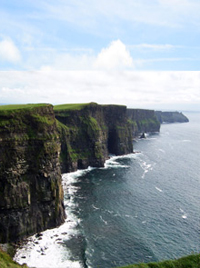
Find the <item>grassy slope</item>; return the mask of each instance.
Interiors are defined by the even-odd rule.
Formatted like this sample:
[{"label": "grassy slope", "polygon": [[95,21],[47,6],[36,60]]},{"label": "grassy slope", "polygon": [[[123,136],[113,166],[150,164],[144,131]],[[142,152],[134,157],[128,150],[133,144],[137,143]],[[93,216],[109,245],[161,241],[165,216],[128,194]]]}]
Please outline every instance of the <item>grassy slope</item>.
[{"label": "grassy slope", "polygon": [[0,249],[0,268],[20,268],[24,267],[22,268],[27,268],[27,266],[25,265],[20,265],[13,261],[11,257],[6,253],[4,252]]},{"label": "grassy slope", "polygon": [[160,262],[148,263],[147,264],[145,263],[130,265],[122,267],[120,268],[200,268],[200,254],[195,254],[197,255],[191,255],[175,260],[168,260]]},{"label": "grassy slope", "polygon": [[78,104],[69,104],[55,105],[54,108],[55,111],[64,110],[80,110],[84,108],[85,107],[91,103],[80,103]]},{"label": "grassy slope", "polygon": [[0,105],[0,111],[18,110],[19,109],[31,109],[37,107],[45,106],[49,106],[51,104],[44,104],[40,103],[38,104],[21,104],[5,105]]}]

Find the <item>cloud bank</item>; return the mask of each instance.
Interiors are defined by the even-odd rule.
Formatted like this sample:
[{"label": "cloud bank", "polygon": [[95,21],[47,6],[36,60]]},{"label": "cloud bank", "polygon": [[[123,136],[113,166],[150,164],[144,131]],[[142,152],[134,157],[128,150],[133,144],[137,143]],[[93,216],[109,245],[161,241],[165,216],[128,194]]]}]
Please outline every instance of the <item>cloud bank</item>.
[{"label": "cloud bank", "polygon": [[123,71],[39,71],[35,72],[0,72],[0,95],[1,103],[32,103],[37,102],[58,104],[61,103],[80,103],[93,101],[104,104],[114,103],[127,105],[129,107],[138,108],[167,109],[192,110],[199,109],[200,105],[200,72],[145,72]]}]

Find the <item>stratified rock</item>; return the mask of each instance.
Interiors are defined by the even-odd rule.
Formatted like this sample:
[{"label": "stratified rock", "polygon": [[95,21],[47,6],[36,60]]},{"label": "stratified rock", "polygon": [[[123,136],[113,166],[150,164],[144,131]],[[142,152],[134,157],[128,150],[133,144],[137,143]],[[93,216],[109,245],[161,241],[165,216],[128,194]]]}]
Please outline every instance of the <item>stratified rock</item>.
[{"label": "stratified rock", "polygon": [[160,123],[157,118],[154,110],[136,109],[127,109],[127,115],[129,119],[129,121],[132,126],[132,128],[133,136],[136,137],[141,133],[152,133],[159,132],[160,130]]},{"label": "stratified rock", "polygon": [[73,170],[86,168],[89,166],[98,167],[102,167],[109,154],[121,155],[133,152],[131,126],[127,120],[126,111],[126,106],[112,105],[99,105],[95,103],[88,103],[90,104],[59,105],[54,107],[54,110],[57,121],[61,144],[61,162],[62,172],[68,172]]},{"label": "stratified rock", "polygon": [[160,123],[182,123],[189,122],[189,120],[183,113],[175,111],[176,112],[168,112],[156,111],[155,113]]},{"label": "stratified rock", "polygon": [[29,105],[11,109],[8,107],[0,110],[0,243],[19,240],[27,236],[59,225],[64,221],[65,215],[63,203],[63,191],[61,181],[61,174],[59,161],[60,145],[55,118],[52,105]]}]

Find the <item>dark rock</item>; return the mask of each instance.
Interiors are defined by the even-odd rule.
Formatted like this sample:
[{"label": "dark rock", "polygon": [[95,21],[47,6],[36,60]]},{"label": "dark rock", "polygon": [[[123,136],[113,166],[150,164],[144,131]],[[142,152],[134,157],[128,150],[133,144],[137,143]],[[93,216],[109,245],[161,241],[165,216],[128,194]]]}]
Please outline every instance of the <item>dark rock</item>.
[{"label": "dark rock", "polygon": [[126,106],[112,105],[99,105],[95,103],[90,103],[78,109],[66,109],[68,108],[59,109],[55,107],[54,110],[57,121],[61,144],[61,168],[63,173],[86,168],[89,166],[98,167],[103,167],[105,161],[110,153],[117,155],[121,155],[134,152],[133,151],[131,127],[127,120],[126,111]]},{"label": "dark rock", "polygon": [[159,132],[160,130],[160,123],[157,118],[154,110],[136,109],[127,109],[127,115],[132,128],[133,136],[133,137],[137,137],[140,133],[152,133]]},{"label": "dark rock", "polygon": [[160,123],[184,123],[189,122],[189,120],[183,113],[175,111],[176,112],[168,112],[156,111],[155,113]]},{"label": "dark rock", "polygon": [[146,137],[145,133],[143,132],[141,136],[140,135],[140,139],[145,139]]},{"label": "dark rock", "polygon": [[44,105],[39,107],[4,111],[0,111],[0,240],[2,243],[19,240],[27,236],[59,225],[64,222],[65,215],[63,203],[63,193],[61,181],[61,174],[59,162],[60,144],[52,105]]}]

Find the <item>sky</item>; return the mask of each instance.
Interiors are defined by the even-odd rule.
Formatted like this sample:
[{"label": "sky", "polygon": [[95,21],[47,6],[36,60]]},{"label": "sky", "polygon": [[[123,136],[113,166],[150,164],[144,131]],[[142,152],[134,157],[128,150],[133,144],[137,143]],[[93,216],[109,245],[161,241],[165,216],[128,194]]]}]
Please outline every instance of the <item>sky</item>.
[{"label": "sky", "polygon": [[31,103],[40,102],[52,104],[94,102],[105,104],[113,103],[126,105],[131,108],[140,108],[170,110],[200,110],[200,18],[199,14],[200,6],[200,0],[100,0],[56,0],[0,0],[0,103]]}]

